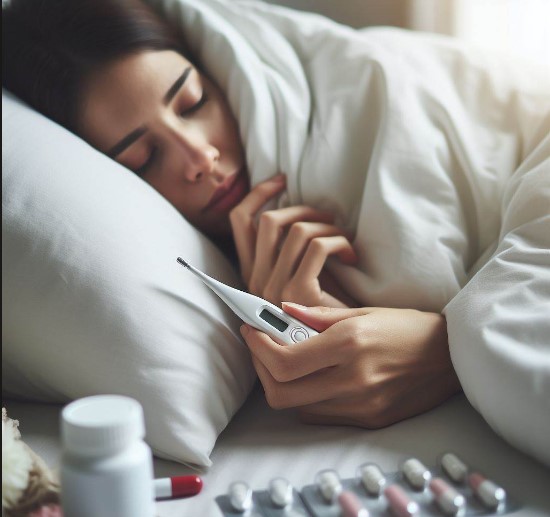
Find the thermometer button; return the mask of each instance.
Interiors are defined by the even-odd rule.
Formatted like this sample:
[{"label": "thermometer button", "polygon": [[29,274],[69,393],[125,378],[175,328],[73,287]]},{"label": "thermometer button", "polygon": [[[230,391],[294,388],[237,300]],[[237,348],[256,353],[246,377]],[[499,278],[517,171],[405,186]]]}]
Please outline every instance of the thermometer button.
[{"label": "thermometer button", "polygon": [[293,328],[290,334],[291,337],[294,342],[300,342],[308,338],[309,336],[308,332],[303,328],[299,327],[294,327],[296,328]]}]

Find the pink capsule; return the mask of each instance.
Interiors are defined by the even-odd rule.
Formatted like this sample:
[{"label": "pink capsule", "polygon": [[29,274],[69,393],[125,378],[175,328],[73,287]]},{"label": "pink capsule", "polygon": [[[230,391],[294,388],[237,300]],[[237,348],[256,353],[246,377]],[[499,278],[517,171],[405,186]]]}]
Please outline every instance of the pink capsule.
[{"label": "pink capsule", "polygon": [[343,517],[369,517],[369,512],[363,505],[361,501],[358,496],[354,493],[350,491],[342,491],[338,496],[338,501]]},{"label": "pink capsule", "polygon": [[505,490],[475,471],[468,476],[468,482],[475,494],[483,503],[483,504],[489,508],[496,508],[505,500],[506,496]]},{"label": "pink capsule", "polygon": [[449,515],[456,515],[465,505],[465,497],[440,478],[433,478],[430,482],[429,486],[435,498],[436,502],[443,512]]},{"label": "pink capsule", "polygon": [[419,507],[417,503],[408,497],[404,490],[399,485],[390,485],[383,491],[390,505],[392,512],[398,517],[413,517],[419,515]]}]

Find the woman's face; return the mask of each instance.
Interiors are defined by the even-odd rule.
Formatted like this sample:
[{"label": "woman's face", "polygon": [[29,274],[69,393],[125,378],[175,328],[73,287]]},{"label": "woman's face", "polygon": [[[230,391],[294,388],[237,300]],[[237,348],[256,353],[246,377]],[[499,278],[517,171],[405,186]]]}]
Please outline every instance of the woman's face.
[{"label": "woman's face", "polygon": [[106,66],[90,78],[84,90],[80,126],[81,136],[101,151],[135,172],[166,198],[195,226],[213,238],[230,235],[229,211],[243,199],[249,188],[243,149],[239,136],[237,125],[224,97],[216,85],[203,75],[176,51],[148,51],[122,58]]}]

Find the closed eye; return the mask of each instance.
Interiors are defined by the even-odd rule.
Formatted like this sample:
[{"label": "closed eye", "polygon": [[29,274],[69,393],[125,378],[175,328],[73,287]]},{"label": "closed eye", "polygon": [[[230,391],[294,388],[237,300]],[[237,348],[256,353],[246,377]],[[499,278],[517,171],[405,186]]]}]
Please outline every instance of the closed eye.
[{"label": "closed eye", "polygon": [[184,110],[179,114],[182,116],[187,116],[199,110],[209,99],[209,97],[205,90],[203,90],[202,96],[196,104],[185,110]]},{"label": "closed eye", "polygon": [[[209,97],[205,90],[203,90],[203,94],[197,103],[189,108],[185,110],[181,113],[181,116],[187,116],[192,114],[200,109],[204,105],[209,101]],[[145,163],[140,167],[134,171],[138,175],[142,175],[148,170],[155,160],[158,151],[157,147],[154,147]]]},{"label": "closed eye", "polygon": [[151,166],[155,159],[157,151],[157,147],[153,147],[153,148],[148,158],[144,164],[139,168],[134,171],[136,174],[140,176],[144,174],[150,166]]}]

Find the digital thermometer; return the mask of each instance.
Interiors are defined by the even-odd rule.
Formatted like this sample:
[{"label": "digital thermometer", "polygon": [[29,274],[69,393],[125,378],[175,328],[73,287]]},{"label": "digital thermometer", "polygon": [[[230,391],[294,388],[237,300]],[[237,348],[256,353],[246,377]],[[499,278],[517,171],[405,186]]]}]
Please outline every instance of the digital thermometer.
[{"label": "digital thermometer", "polygon": [[234,288],[212,278],[189,264],[178,256],[177,262],[188,269],[201,279],[206,285],[220,297],[239,318],[253,327],[266,333],[272,337],[289,345],[299,342],[318,334],[318,332],[292,317],[273,304],[261,298]]}]

